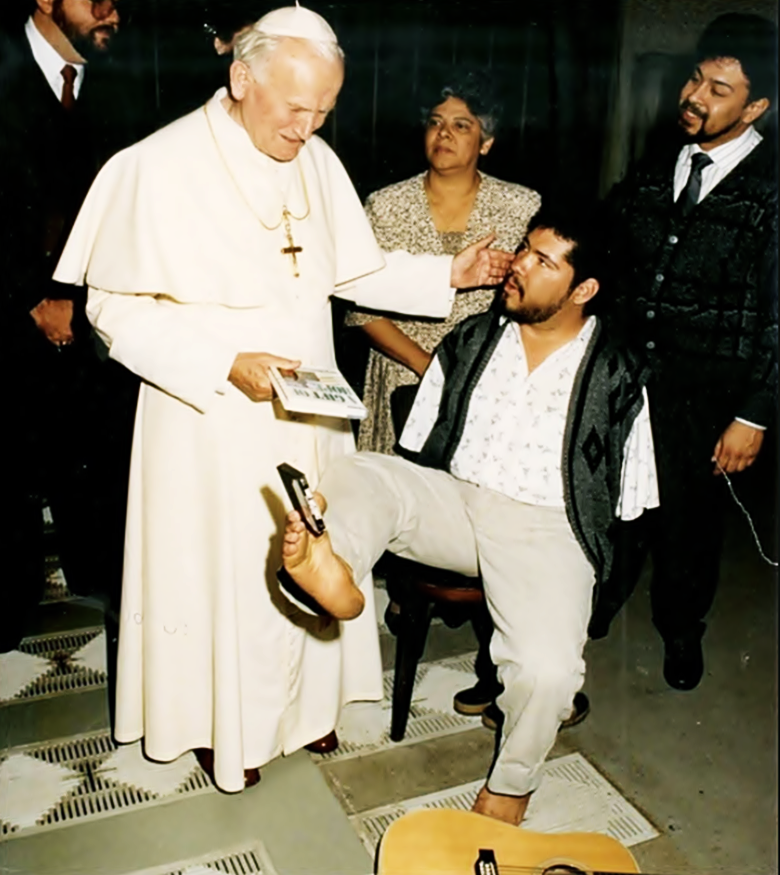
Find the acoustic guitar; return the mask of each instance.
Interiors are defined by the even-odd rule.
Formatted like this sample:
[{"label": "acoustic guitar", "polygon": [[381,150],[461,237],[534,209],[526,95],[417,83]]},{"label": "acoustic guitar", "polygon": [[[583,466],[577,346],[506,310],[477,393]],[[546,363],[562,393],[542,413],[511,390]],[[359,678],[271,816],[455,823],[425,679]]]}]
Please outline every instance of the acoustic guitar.
[{"label": "acoustic guitar", "polygon": [[600,875],[605,872],[632,875],[640,871],[631,853],[614,838],[594,833],[543,834],[525,830],[475,813],[455,810],[421,809],[406,814],[390,825],[380,843],[377,864],[377,875]]}]

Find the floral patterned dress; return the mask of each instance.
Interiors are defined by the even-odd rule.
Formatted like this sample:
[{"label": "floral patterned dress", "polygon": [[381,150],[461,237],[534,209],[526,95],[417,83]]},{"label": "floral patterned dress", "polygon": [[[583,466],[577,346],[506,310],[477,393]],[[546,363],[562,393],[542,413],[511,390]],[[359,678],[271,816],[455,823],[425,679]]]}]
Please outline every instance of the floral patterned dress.
[{"label": "floral patterned dress", "polygon": [[[524,235],[529,221],[539,208],[541,196],[531,189],[481,173],[481,182],[465,233],[437,232],[431,215],[424,187],[425,172],[409,179],[389,186],[370,195],[365,208],[380,246],[386,251],[402,249],[414,254],[455,254],[468,245],[494,232],[497,236],[494,247],[513,252]],[[390,412],[390,395],[397,386],[418,383],[418,377],[413,371],[375,349],[371,349],[365,378],[364,399],[369,415],[361,422],[357,449],[392,454],[396,440]],[[492,288],[456,295],[451,313],[446,320],[399,319],[396,314],[387,314],[401,330],[427,352],[431,352],[452,327],[468,316],[488,309],[495,297]],[[349,326],[361,326],[382,316],[375,312],[351,311],[344,322]]]}]

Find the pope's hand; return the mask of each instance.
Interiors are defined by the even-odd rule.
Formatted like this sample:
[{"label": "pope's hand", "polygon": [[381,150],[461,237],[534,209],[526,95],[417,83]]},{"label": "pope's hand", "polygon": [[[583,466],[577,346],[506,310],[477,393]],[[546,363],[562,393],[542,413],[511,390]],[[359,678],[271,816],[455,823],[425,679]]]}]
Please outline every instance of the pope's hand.
[{"label": "pope's hand", "polygon": [[453,258],[451,277],[451,287],[458,289],[477,288],[497,285],[503,281],[514,258],[513,254],[500,250],[487,248],[496,240],[496,234],[491,234],[461,251]]},{"label": "pope's hand", "polygon": [[301,366],[300,361],[283,358],[268,353],[246,352],[237,355],[231,368],[228,380],[254,402],[267,401],[273,399],[274,391],[268,373],[268,367],[272,365],[284,370],[294,370]]}]

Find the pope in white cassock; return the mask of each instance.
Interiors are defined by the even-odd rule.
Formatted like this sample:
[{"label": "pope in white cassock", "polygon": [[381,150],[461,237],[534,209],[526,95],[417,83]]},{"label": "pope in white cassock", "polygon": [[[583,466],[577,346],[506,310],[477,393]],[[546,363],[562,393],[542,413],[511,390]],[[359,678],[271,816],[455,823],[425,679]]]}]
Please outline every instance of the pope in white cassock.
[{"label": "pope in white cassock", "polygon": [[88,316],[113,357],[143,378],[134,434],[119,645],[115,735],[122,743],[144,738],[148,757],[167,762],[192,749],[212,750],[216,784],[230,792],[256,781],[258,768],[280,754],[288,754],[333,731],[344,702],[382,697],[381,667],[370,579],[363,584],[368,606],[359,620],[345,624],[304,614],[281,595],[275,582],[286,503],[275,466],[286,461],[303,470],[314,485],[331,458],[354,451],[347,421],[287,414],[275,400],[266,371],[267,364],[335,366],[329,300],[335,292],[367,306],[430,316],[446,316],[455,289],[499,282],[510,257],[487,248],[490,238],[451,258],[380,252],[353,187],[336,155],[314,134],[334,105],[343,80],[343,56],[329,24],[313,12],[292,6],[268,14],[238,39],[229,92],[221,90],[204,106],[114,157],[103,169],[89,193],[56,272],[57,281],[88,284]]}]

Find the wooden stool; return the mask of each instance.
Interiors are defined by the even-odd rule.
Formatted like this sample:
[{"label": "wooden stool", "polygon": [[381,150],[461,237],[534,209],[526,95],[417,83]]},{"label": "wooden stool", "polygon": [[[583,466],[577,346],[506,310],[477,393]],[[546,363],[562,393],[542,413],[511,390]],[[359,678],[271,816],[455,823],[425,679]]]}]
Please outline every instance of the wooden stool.
[{"label": "wooden stool", "polygon": [[[386,570],[388,596],[401,607],[395,624],[396,650],[390,738],[394,741],[400,741],[404,738],[412,697],[418,662],[422,656],[431,620],[435,613],[445,612],[445,621],[450,625],[461,625],[485,602],[481,578],[468,577],[422,564],[387,553],[382,560]],[[460,622],[448,621],[446,615],[448,608],[463,609]]]}]

